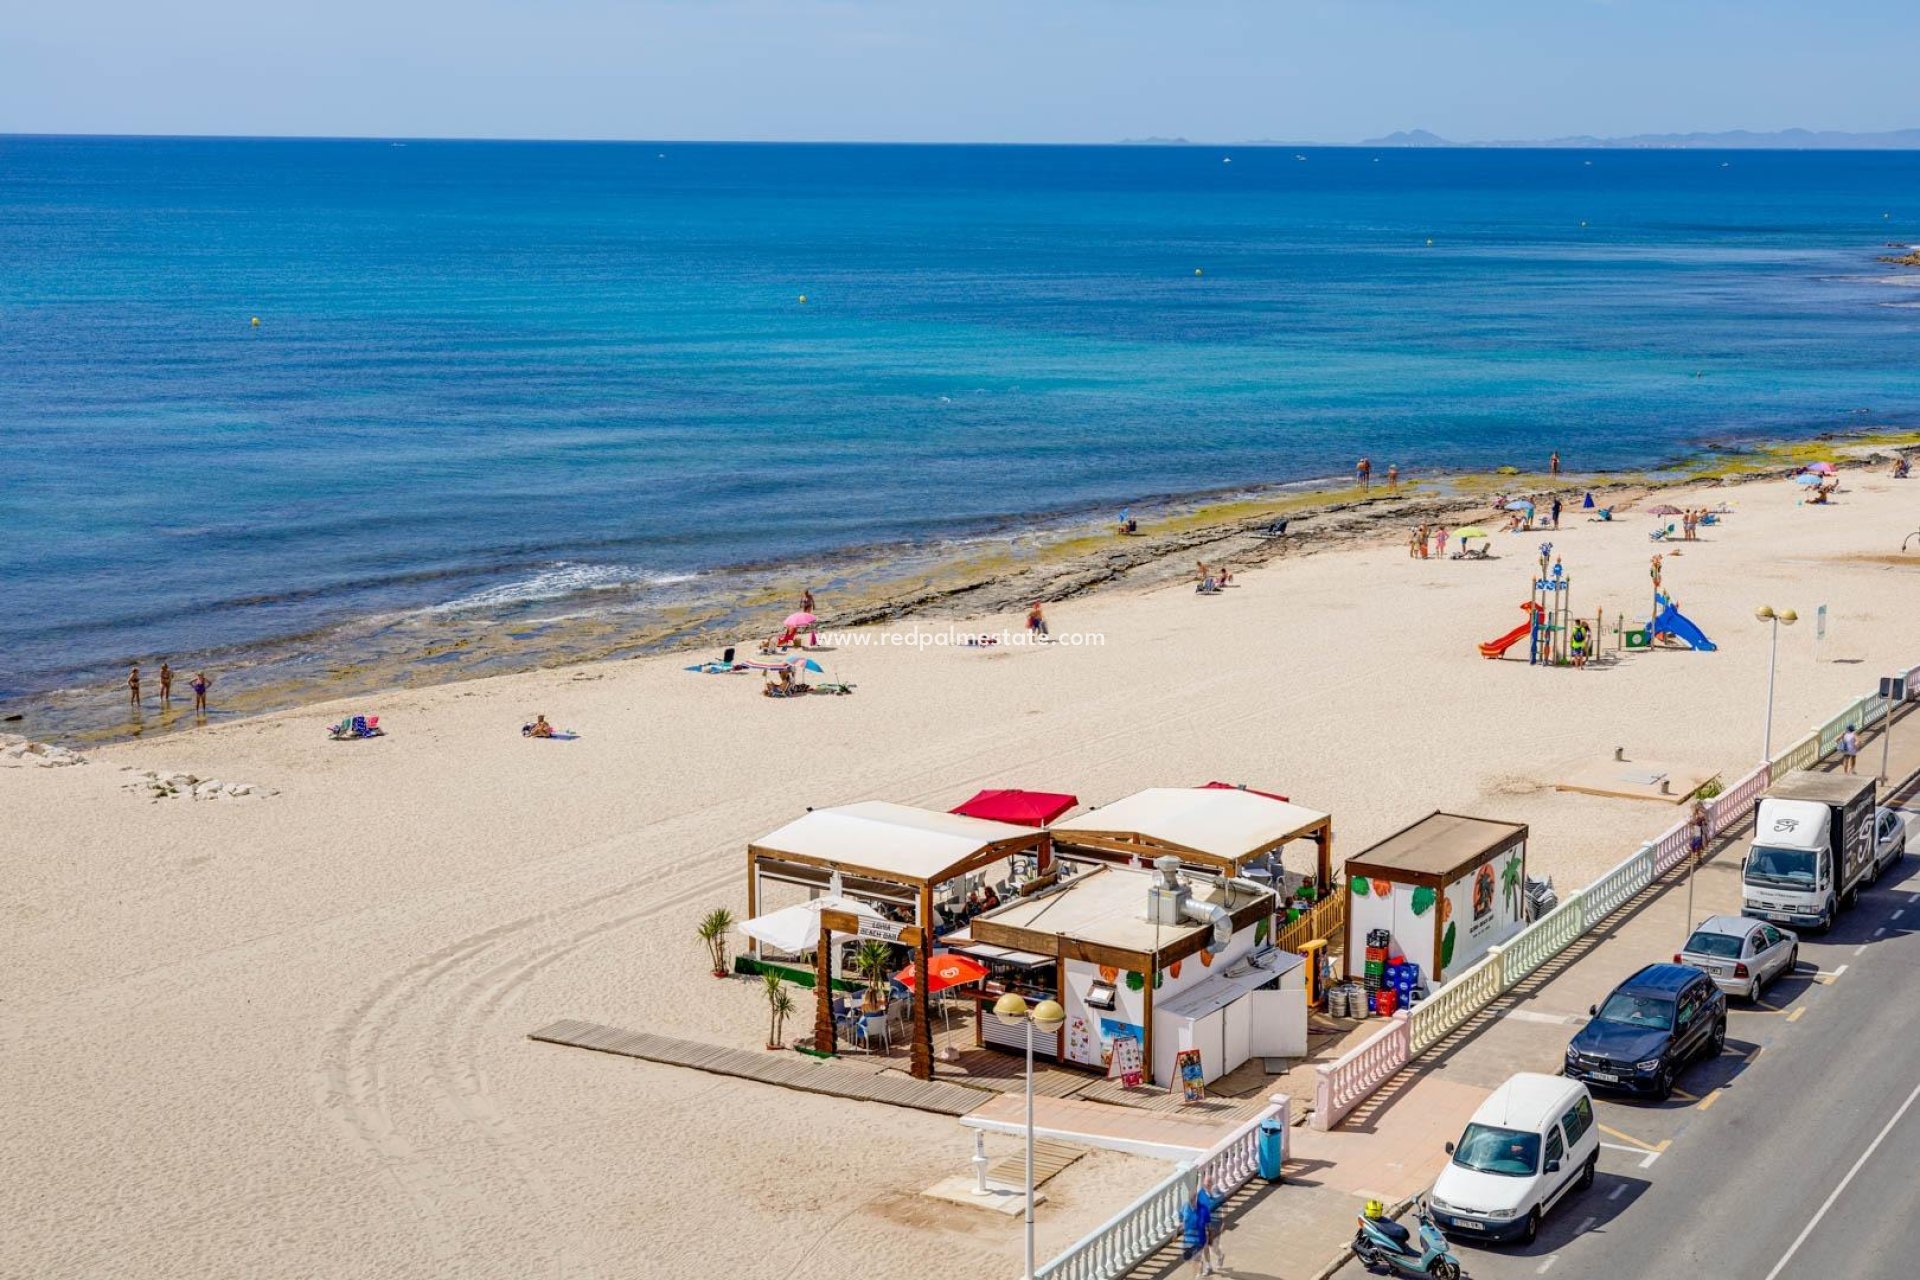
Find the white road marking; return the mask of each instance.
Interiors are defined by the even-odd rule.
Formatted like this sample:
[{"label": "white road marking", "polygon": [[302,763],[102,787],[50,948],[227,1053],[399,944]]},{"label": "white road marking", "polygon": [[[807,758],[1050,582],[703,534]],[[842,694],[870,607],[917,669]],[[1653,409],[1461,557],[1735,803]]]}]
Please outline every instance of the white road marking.
[{"label": "white road marking", "polygon": [[1648,1154],[1641,1161],[1638,1167],[1644,1170],[1651,1167],[1659,1157],[1661,1152],[1655,1151]]},{"label": "white road marking", "polygon": [[1852,953],[1856,956],[1861,955],[1866,949],[1868,944],[1862,944]]},{"label": "white road marking", "polygon": [[1598,1145],[1602,1147],[1638,1155],[1644,1154],[1649,1148],[1637,1147],[1603,1141]]},{"label": "white road marking", "polygon": [[1893,911],[1888,919],[1892,920],[1899,920],[1904,913],[1904,908]]},{"label": "white road marking", "polygon": [[1608,1196],[1609,1201],[1617,1200],[1627,1190],[1627,1184],[1620,1182]]},{"label": "white road marking", "polygon": [[1547,1257],[1540,1265],[1537,1269],[1536,1274],[1545,1274],[1550,1270],[1557,1260],[1558,1255],[1554,1254]]},{"label": "white road marking", "polygon": [[1776,1280],[1850,1183],[1888,1135],[1920,1096],[1920,1085],[1916,1085],[1886,1124],[1864,1151],[1767,1275],[1764,1280]]},{"label": "white road marking", "polygon": [[1590,1216],[1584,1219],[1576,1231],[1576,1234],[1585,1234],[1597,1221],[1597,1217]]},{"label": "white road marking", "polygon": [[1509,1020],[1556,1025],[1580,1025],[1586,1020],[1576,1015],[1555,1014],[1516,1009],[1500,1015]]},{"label": "white road marking", "polygon": [[1885,927],[1876,928],[1872,936],[1878,938],[1886,934],[1887,930]]}]

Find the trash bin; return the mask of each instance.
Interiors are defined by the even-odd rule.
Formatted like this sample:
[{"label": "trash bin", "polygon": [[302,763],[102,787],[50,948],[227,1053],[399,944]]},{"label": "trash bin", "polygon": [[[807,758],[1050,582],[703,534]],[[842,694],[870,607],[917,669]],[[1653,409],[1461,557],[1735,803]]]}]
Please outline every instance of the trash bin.
[{"label": "trash bin", "polygon": [[1285,1152],[1287,1127],[1285,1122],[1279,1115],[1260,1121],[1256,1142],[1257,1165],[1260,1176],[1267,1182],[1281,1182]]}]

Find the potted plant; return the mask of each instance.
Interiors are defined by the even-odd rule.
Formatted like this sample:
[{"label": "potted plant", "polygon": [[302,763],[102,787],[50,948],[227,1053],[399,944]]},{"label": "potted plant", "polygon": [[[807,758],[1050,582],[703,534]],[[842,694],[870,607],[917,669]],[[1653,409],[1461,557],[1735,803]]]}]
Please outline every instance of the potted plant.
[{"label": "potted plant", "polygon": [[870,1012],[885,1008],[885,994],[888,975],[893,963],[892,947],[887,943],[873,938],[859,945],[852,958],[852,968],[867,981],[867,990],[863,1000],[863,1008]]},{"label": "potted plant", "polygon": [[785,1020],[794,1010],[796,1004],[777,970],[769,969],[763,972],[763,988],[768,1002],[770,1015],[770,1029],[767,1049],[776,1050],[783,1048],[783,1032]]},{"label": "potted plant", "polygon": [[723,907],[716,907],[702,917],[697,929],[700,938],[707,946],[712,964],[712,974],[717,978],[724,978],[728,976],[727,936],[734,923],[731,912]]}]

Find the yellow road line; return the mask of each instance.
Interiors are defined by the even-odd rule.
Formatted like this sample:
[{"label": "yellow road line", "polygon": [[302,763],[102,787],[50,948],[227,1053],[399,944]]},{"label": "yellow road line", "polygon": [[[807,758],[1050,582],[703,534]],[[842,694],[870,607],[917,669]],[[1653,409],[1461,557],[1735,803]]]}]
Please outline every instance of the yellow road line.
[{"label": "yellow road line", "polygon": [[1806,1007],[1802,1006],[1793,1010],[1787,1017],[1786,1021],[1790,1023],[1799,1020],[1803,1015]]},{"label": "yellow road line", "polygon": [[1644,1151],[1651,1152],[1664,1152],[1671,1143],[1671,1139],[1662,1141],[1657,1145],[1652,1145],[1612,1127],[1602,1123],[1595,1126],[1602,1132]]},{"label": "yellow road line", "polygon": [[1696,1102],[1700,1100],[1697,1095],[1693,1095],[1687,1091],[1674,1086],[1672,1090],[1672,1095],[1688,1102]]},{"label": "yellow road line", "polygon": [[1715,1088],[1698,1103],[1697,1109],[1703,1111],[1709,1109],[1723,1092],[1722,1088]]}]

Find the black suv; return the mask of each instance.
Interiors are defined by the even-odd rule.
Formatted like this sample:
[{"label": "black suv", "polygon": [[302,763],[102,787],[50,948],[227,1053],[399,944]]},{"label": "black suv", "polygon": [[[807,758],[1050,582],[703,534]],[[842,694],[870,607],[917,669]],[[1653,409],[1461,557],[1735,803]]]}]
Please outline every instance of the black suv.
[{"label": "black suv", "polygon": [[1659,962],[1642,969],[1620,984],[1603,1003],[1590,1009],[1592,1020],[1572,1039],[1565,1056],[1565,1074],[1590,1085],[1648,1094],[1663,1101],[1670,1096],[1677,1072],[1696,1057],[1718,1057],[1726,1037],[1727,999],[1705,972],[1688,966]]}]

